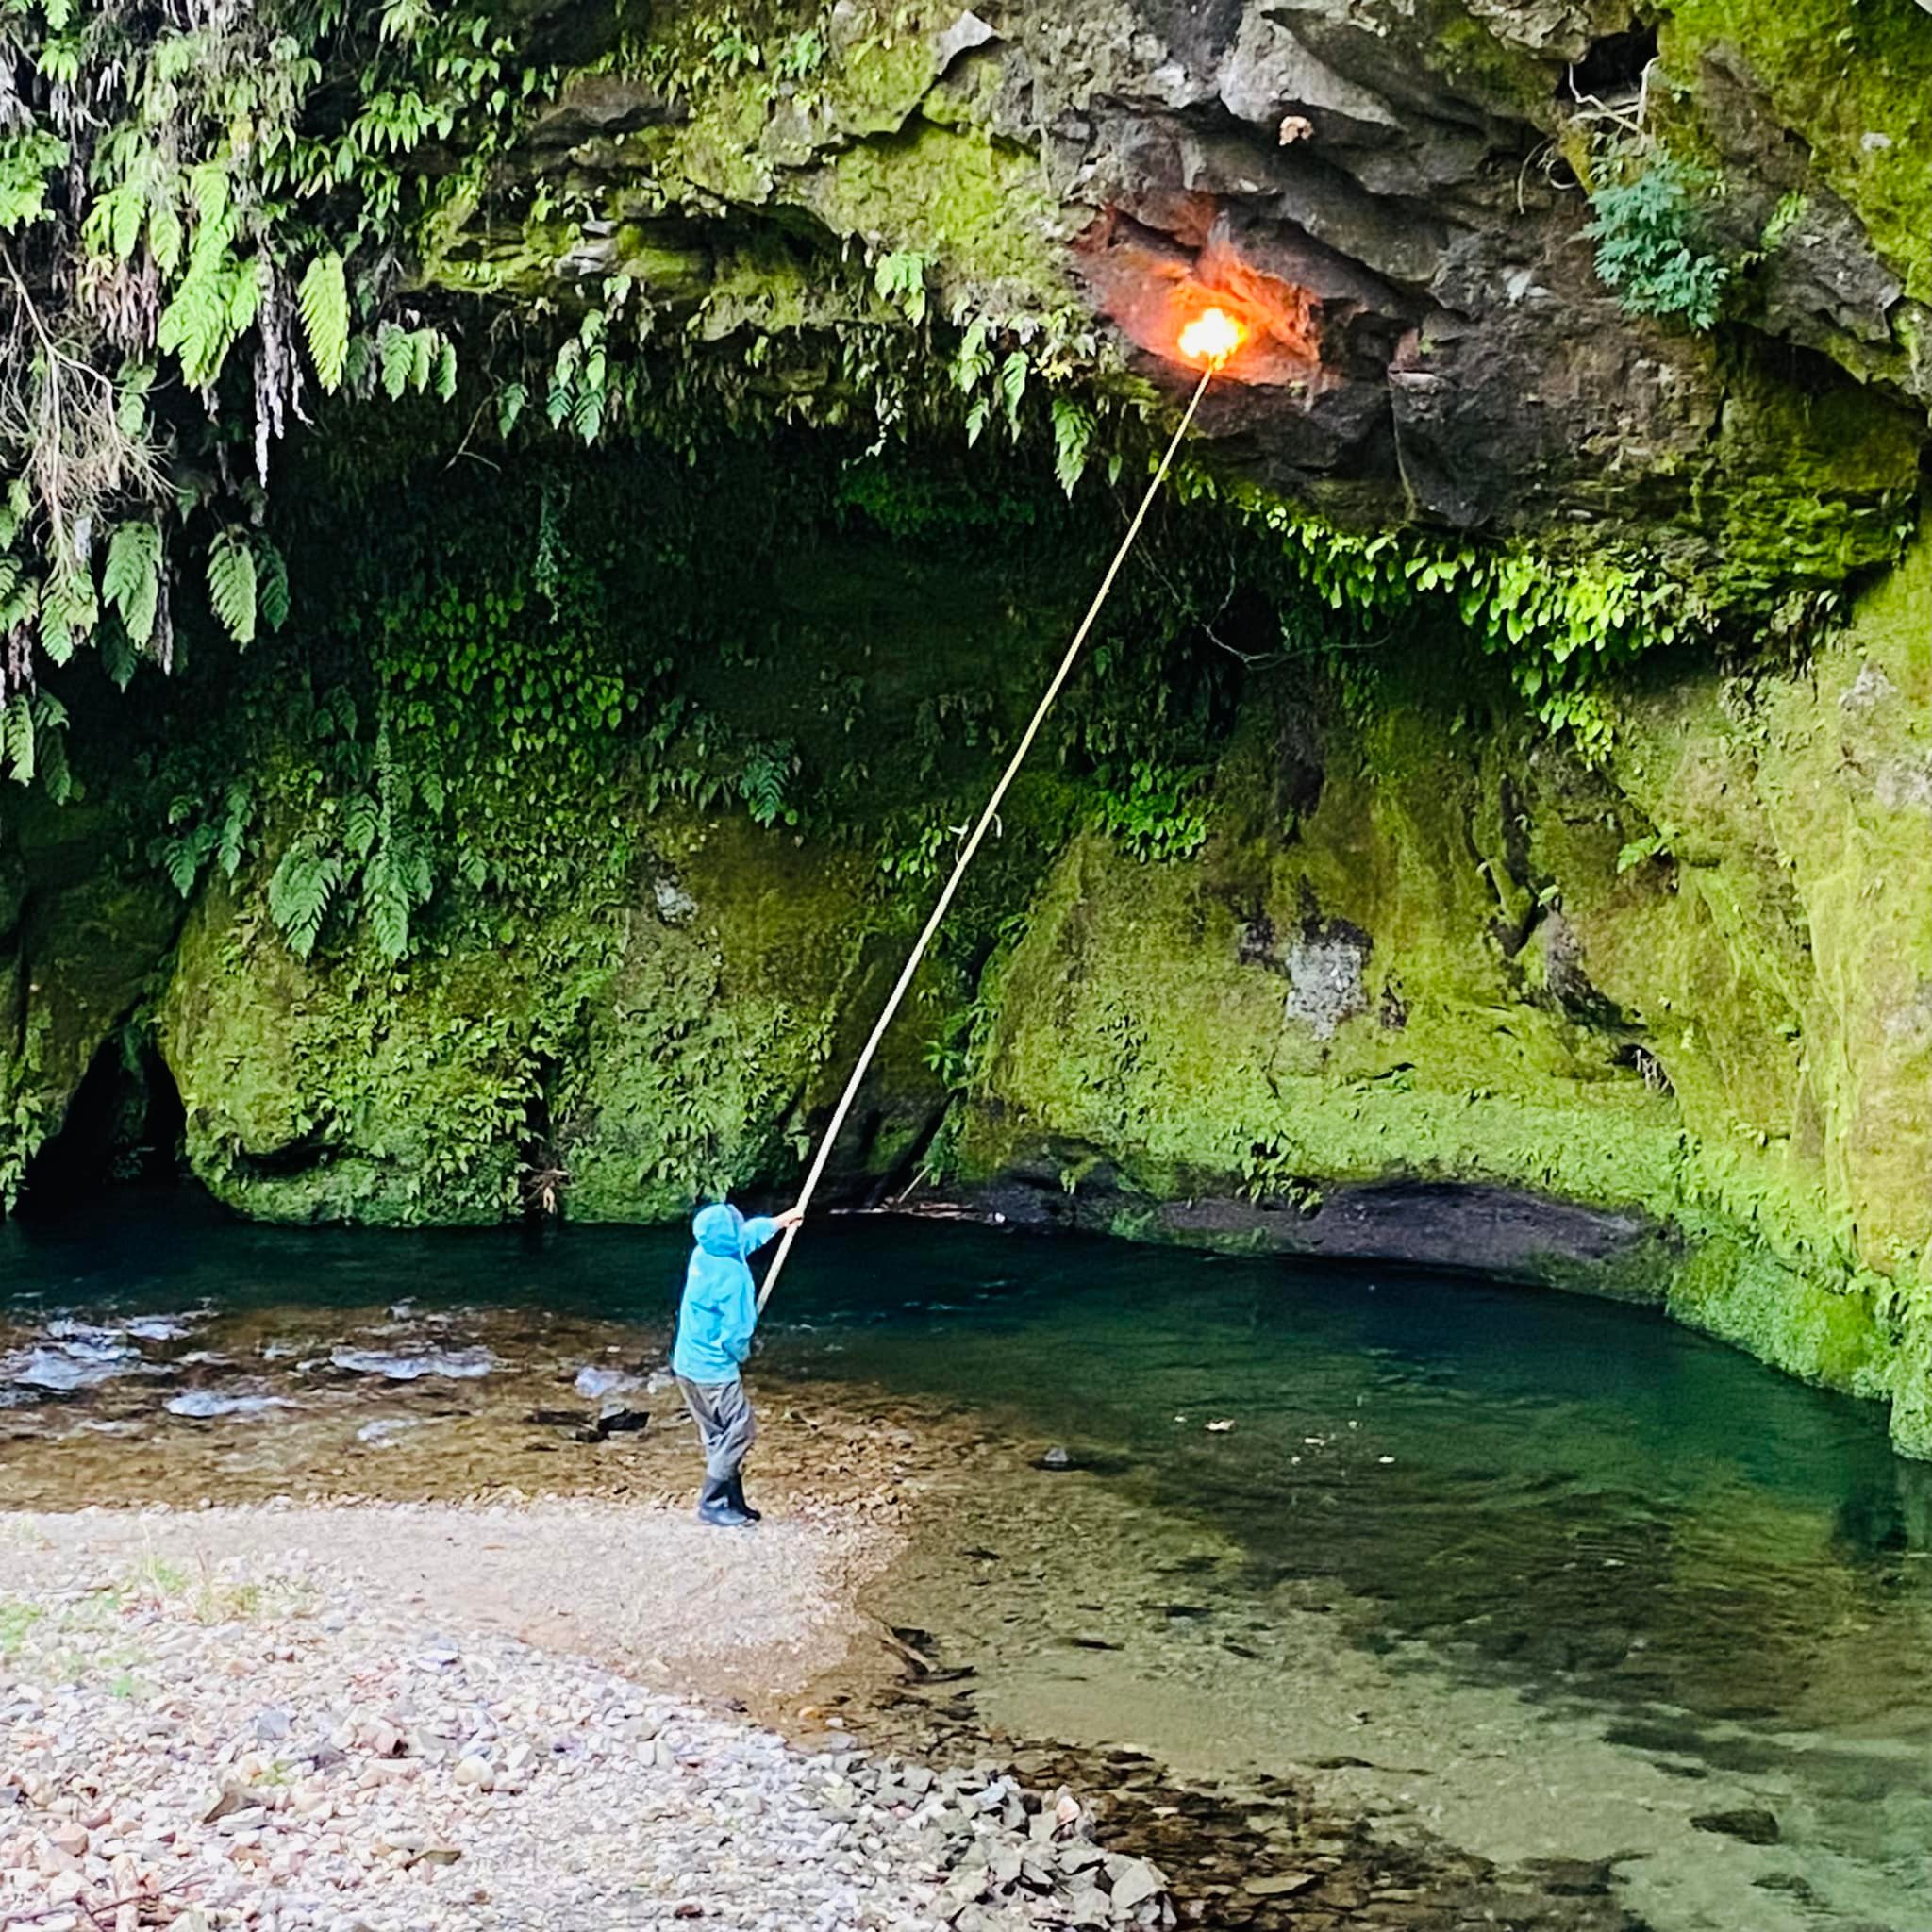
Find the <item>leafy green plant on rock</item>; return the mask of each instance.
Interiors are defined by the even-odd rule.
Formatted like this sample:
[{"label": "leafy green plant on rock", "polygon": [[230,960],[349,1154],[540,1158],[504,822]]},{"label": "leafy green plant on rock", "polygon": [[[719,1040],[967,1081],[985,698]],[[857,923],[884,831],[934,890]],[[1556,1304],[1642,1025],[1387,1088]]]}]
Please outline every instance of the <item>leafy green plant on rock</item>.
[{"label": "leafy green plant on rock", "polygon": [[1290,1136],[1274,1133],[1248,1140],[1239,1165],[1242,1190],[1249,1200],[1257,1203],[1272,1201],[1286,1204],[1304,1216],[1311,1215],[1323,1205],[1323,1190],[1309,1181],[1298,1164],[1299,1151]]},{"label": "leafy green plant on rock", "polygon": [[755,742],[746,755],[739,781],[741,794],[755,823],[769,828],[777,824],[796,825],[801,818],[797,808],[787,803],[787,791],[800,770],[800,758],[790,741]]},{"label": "leafy green plant on rock", "polygon": [[234,880],[244,858],[258,803],[251,781],[238,777],[226,786],[211,810],[195,794],[178,793],[167,808],[167,830],[151,843],[150,855],[183,899],[190,897],[212,859],[225,879]]},{"label": "leafy green plant on rock", "polygon": [[1603,176],[1591,190],[1593,216],[1585,232],[1595,244],[1595,270],[1604,283],[1618,292],[1624,310],[1634,315],[1678,320],[1698,330],[1710,330],[1720,319],[1733,270],[1712,238],[1707,204],[1717,188],[1716,176],[1674,159],[1646,139],[1637,143],[1600,143],[1597,155]]},{"label": "leafy green plant on rock", "polygon": [[1210,824],[1202,794],[1210,772],[1207,766],[1178,767],[1154,758],[1137,758],[1120,772],[1105,764],[1094,773],[1103,824],[1117,841],[1141,860],[1170,861],[1193,856],[1207,841]]}]

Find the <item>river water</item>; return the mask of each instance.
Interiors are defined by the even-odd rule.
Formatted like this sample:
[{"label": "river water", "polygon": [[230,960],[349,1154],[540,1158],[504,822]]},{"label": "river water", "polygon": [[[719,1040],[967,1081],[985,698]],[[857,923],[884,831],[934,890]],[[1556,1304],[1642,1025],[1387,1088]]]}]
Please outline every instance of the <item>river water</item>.
[{"label": "river water", "polygon": [[[971,1449],[935,1477],[941,1500],[876,1607],[971,1678],[974,1719],[1015,1737],[1142,1749],[1176,1774],[1233,1789],[1274,1774],[1311,1783],[1327,1806],[1518,1868],[1568,1860],[1602,1869],[1633,1923],[1668,1932],[1919,1931],[1932,1912],[1932,1472],[1893,1457],[1876,1411],[1800,1386],[1640,1310],[1395,1271],[1311,1270],[933,1223],[857,1222],[816,1227],[796,1254],[757,1366],[767,1404],[829,1387],[953,1422]],[[547,1236],[279,1233],[174,1205],[127,1207],[82,1226],[0,1226],[0,1502],[13,1507],[297,1492],[318,1482],[403,1492],[539,1476],[559,1465],[556,1441],[532,1440],[533,1399],[667,1407],[650,1387],[684,1252],[673,1237],[601,1231]]]}]

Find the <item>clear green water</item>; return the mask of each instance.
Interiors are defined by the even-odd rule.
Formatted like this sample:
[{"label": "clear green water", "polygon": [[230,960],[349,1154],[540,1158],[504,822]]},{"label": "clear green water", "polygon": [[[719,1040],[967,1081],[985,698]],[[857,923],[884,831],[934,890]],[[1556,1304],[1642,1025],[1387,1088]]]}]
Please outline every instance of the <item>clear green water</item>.
[{"label": "clear green water", "polygon": [[[867,1223],[814,1228],[789,1271],[758,1368],[766,1378],[829,1377],[952,1404],[976,1416],[989,1452],[960,1477],[943,1524],[889,1588],[883,1608],[978,1668],[982,1715],[1020,1732],[1145,1746],[1190,1774],[1308,1773],[1337,1799],[1501,1858],[1611,1857],[1631,1907],[1662,1932],[1932,1927],[1932,1471],[1894,1458],[1877,1413],[1785,1380],[1740,1357],[1631,1309],[1387,1271],[1340,1274],[932,1224]],[[357,1341],[385,1304],[382,1345],[486,1343],[507,1366],[561,1320],[594,1319],[644,1352],[660,1343],[684,1250],[673,1238],[596,1231],[556,1237],[280,1234],[171,1212],[53,1230],[0,1226],[10,1361],[25,1361],[50,1321],[212,1308],[303,1320],[308,1334]],[[1778,1841],[1757,1845],[1694,1821],[1746,1809],[1772,1813]],[[8,1462],[34,1457],[39,1393],[15,1388]],[[196,1387],[261,1386],[256,1362],[196,1368]],[[1032,1466],[1050,1443],[1070,1450],[1072,1473]]]}]

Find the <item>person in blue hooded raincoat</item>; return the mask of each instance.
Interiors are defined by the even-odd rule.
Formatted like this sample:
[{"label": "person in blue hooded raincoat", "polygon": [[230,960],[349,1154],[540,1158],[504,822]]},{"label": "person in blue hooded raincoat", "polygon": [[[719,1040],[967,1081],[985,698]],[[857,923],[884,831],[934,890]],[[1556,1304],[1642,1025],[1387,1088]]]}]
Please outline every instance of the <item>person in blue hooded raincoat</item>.
[{"label": "person in blue hooded raincoat", "polygon": [[716,1526],[742,1527],[760,1520],[744,1497],[742,1463],[756,1437],[756,1418],[741,1374],[758,1321],[758,1297],[747,1257],[803,1216],[796,1208],[774,1217],[746,1218],[729,1202],[705,1207],[691,1224],[695,1243],[687,1269],[671,1366],[697,1428],[706,1459],[706,1477],[697,1510],[700,1520]]}]

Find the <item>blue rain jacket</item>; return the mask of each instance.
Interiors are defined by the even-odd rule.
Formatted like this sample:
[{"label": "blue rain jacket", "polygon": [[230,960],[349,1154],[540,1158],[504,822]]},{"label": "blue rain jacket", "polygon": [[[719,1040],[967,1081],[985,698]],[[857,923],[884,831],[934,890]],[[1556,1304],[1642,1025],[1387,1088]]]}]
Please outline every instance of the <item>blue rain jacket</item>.
[{"label": "blue rain jacket", "polygon": [[675,1373],[695,1383],[719,1383],[736,1380],[749,1350],[758,1317],[756,1288],[745,1259],[779,1232],[777,1222],[767,1218],[746,1219],[729,1203],[706,1207],[695,1217],[692,1229],[696,1244],[689,1261],[672,1361]]}]

